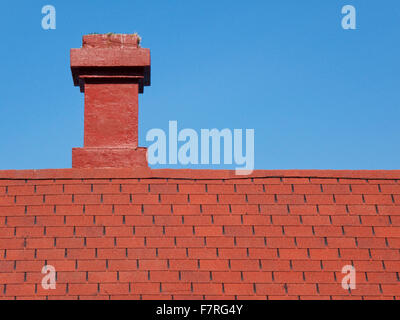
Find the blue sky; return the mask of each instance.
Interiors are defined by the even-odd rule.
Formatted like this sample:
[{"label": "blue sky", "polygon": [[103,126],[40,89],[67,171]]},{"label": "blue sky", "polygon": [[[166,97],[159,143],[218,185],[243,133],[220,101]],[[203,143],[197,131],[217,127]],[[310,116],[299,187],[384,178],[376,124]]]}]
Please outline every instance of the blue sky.
[{"label": "blue sky", "polygon": [[[399,169],[400,158],[399,97],[400,58],[400,1],[338,0],[210,1],[156,0],[152,1],[104,0],[36,1],[9,1],[2,3],[0,26],[3,31],[0,52],[1,76],[0,113],[0,169],[71,168],[71,149],[83,145],[83,96],[73,84],[69,66],[69,48],[80,48],[82,35],[94,32],[138,33],[143,37],[142,46],[152,50],[152,83],[140,98],[140,144],[146,147],[145,133],[152,128],[168,129],[168,120],[177,120],[179,129],[192,128],[200,132],[200,128],[255,128],[255,169]],[[341,26],[341,8],[349,3],[357,8],[357,30],[343,30]],[[41,8],[48,3],[56,7],[57,30],[43,30]],[[214,166],[219,169],[231,166]]]}]

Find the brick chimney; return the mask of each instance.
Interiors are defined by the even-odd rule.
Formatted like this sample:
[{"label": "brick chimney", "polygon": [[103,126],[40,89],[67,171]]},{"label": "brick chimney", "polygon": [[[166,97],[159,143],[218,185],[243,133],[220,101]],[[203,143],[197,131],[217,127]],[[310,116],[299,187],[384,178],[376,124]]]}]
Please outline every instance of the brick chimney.
[{"label": "brick chimney", "polygon": [[84,129],[84,148],[72,148],[72,168],[81,168],[117,167],[121,168],[144,167],[148,166],[146,157],[147,149],[142,147],[138,147],[138,94],[143,92],[144,86],[150,86],[150,50],[139,47],[140,38],[135,34],[95,34],[83,36],[82,48],[76,49],[71,49],[71,69],[75,86],[79,86],[81,91],[85,94]]}]

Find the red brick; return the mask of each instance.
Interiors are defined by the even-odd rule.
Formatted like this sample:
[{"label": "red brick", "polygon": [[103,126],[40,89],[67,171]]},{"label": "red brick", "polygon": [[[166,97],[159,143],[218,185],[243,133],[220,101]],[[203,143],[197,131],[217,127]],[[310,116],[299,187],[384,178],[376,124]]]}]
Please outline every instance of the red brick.
[{"label": "red brick", "polygon": [[[264,193],[264,189],[262,185],[259,184],[249,185],[238,184],[236,187],[236,192],[240,194],[260,194]],[[225,187],[231,186],[229,187],[231,188],[225,188],[226,190],[222,193],[233,193],[233,186],[231,185],[226,185]]]},{"label": "red brick", "polygon": [[261,267],[258,259],[248,259],[244,260],[231,260],[231,269],[234,271],[256,271],[261,269]]},{"label": "red brick", "polygon": [[391,195],[365,195],[364,198],[366,203],[369,204],[391,204],[393,203]]},{"label": "red brick", "polygon": [[303,216],[302,219],[302,224],[307,225],[315,225],[313,226],[322,225],[329,225],[331,224],[330,220],[328,216]]},{"label": "red brick", "polygon": [[175,194],[178,192],[177,185],[178,184],[150,184],[150,194]]},{"label": "red brick", "polygon": [[98,291],[98,287],[97,284],[73,284],[73,283],[69,285],[69,294],[76,295],[96,295]]},{"label": "red brick", "polygon": [[351,194],[353,195],[335,195],[335,200],[337,204],[349,204],[347,205],[354,204],[362,204],[363,202],[362,195],[357,195]]},{"label": "red brick", "polygon": [[257,295],[285,295],[285,291],[284,286],[283,284],[263,284],[257,283],[256,286],[256,291]]},{"label": "red brick", "polygon": [[[193,227],[189,226],[168,226],[164,228],[166,237],[167,236],[192,236],[193,234]],[[161,232],[162,234],[162,230],[161,228]]]},{"label": "red brick", "polygon": [[[90,237],[86,239],[86,247],[89,248],[110,248],[114,247],[114,239],[112,238],[94,238]],[[74,243],[76,240],[78,244],[82,241],[83,241],[83,238],[77,238],[79,239],[74,239]],[[117,240],[117,244],[119,243],[121,238],[118,238]],[[139,244],[142,246],[144,241],[143,241]],[[132,242],[132,239],[128,239],[131,240]]]},{"label": "red brick", "polygon": [[191,204],[187,205],[173,205],[173,210],[174,214],[183,215],[191,215],[200,214],[200,205],[192,204],[194,205]]},{"label": "red brick", "polygon": [[383,294],[392,296],[394,295],[399,296],[400,294],[400,286],[397,284],[383,284],[382,287]]},{"label": "red brick", "polygon": [[[180,216],[174,216],[162,215],[160,216],[155,216],[155,224],[158,225],[166,225],[164,226],[172,225],[179,226],[177,225],[182,225],[182,217]],[[212,221],[210,217],[194,216],[186,216],[185,218],[185,222],[189,224],[195,224],[190,222],[192,218],[206,218],[201,220],[208,220]],[[143,221],[143,225],[148,225],[152,223],[153,222],[147,222],[152,220],[152,216],[145,216],[143,217],[139,216]],[[139,219],[137,223],[133,223],[140,226],[141,224],[141,220]],[[130,220],[127,218],[133,218],[135,217],[125,217],[128,222]],[[149,218],[145,220],[144,219],[144,218]]]},{"label": "red brick", "polygon": [[334,272],[328,272],[322,271],[324,272],[306,272],[304,273],[305,277],[307,283],[335,283],[338,281],[335,278]]},{"label": "red brick", "polygon": [[292,215],[306,215],[304,216],[311,215],[315,215],[318,213],[317,210],[317,206],[315,205],[309,205],[305,204],[301,205],[293,205],[289,204],[289,208],[291,216]]},{"label": "red brick", "polygon": [[394,272],[384,272],[386,273],[378,272],[368,272],[367,274],[369,283],[388,284],[398,284],[397,274]]},{"label": "red brick", "polygon": [[217,258],[217,252],[215,248],[189,248],[188,250],[188,254],[189,258],[194,259],[213,259]]},{"label": "red brick", "polygon": [[[252,215],[244,215],[243,218],[243,224],[246,225],[271,225],[271,217],[266,215],[256,215],[250,214]],[[241,220],[239,216],[235,221],[236,223],[236,220]],[[214,219],[216,220],[217,219],[217,215]],[[228,217],[230,216],[226,216],[224,217]]]},{"label": "red brick", "polygon": [[[270,237],[266,238],[266,240],[267,244],[266,247],[271,248],[295,248],[296,246],[294,239],[294,237]],[[237,242],[239,240],[238,238]]]},{"label": "red brick", "polygon": [[[210,214],[214,215],[221,214],[230,214],[230,209],[229,205],[225,204],[221,205],[220,204],[216,205],[204,204],[206,205],[202,205],[202,213],[207,215]],[[233,214],[233,210],[232,208],[232,212]],[[242,212],[243,211],[239,212],[242,213]],[[233,207],[232,205],[231,208]]]},{"label": "red brick", "polygon": [[400,185],[387,185],[383,184],[380,186],[382,194],[400,194]]},{"label": "red brick", "polygon": [[375,226],[373,227],[382,226],[388,226],[390,225],[390,221],[388,216],[363,216],[361,217],[362,223],[363,225],[368,226]]},{"label": "red brick", "polygon": [[65,185],[64,186],[64,193],[69,194],[87,194],[91,193],[91,185],[87,184],[80,184],[76,185],[72,184],[67,184]]},{"label": "red brick", "polygon": [[222,294],[222,284],[210,283],[193,283],[193,293],[196,294]]},{"label": "red brick", "polygon": [[[16,196],[15,199],[15,203],[22,205],[39,205],[45,203],[44,199],[42,195],[33,195],[31,196]],[[3,196],[5,197],[0,197],[0,205],[6,205],[13,204],[14,202],[14,197],[12,196]],[[47,203],[52,203],[48,200],[52,201],[51,200],[53,196],[48,196],[47,195],[46,200]],[[61,204],[64,199],[65,202],[65,199],[61,195],[60,202]]]},{"label": "red brick", "polygon": [[322,193],[320,185],[316,185],[310,184],[303,185],[297,184],[299,185],[294,185],[294,193],[297,194],[308,194],[306,195],[313,194],[320,194]]},{"label": "red brick", "polygon": [[280,204],[303,204],[306,202],[304,196],[302,195],[292,194],[294,195],[286,195],[278,194],[277,197],[277,203]]},{"label": "red brick", "polygon": [[[180,248],[203,247],[205,246],[205,241],[204,237],[196,237],[193,236],[189,237],[176,237],[176,242],[176,247]],[[175,245],[174,243],[173,243],[168,247],[174,247]],[[171,242],[174,242],[172,241],[171,239]],[[233,239],[232,242],[233,244]]]},{"label": "red brick", "polygon": [[[200,270],[219,271],[225,271],[229,270],[228,260],[224,260],[221,259],[217,260],[200,260]],[[196,265],[196,270],[197,268],[197,262]],[[195,262],[196,262],[196,260],[192,260]]]},{"label": "red brick", "polygon": [[[32,249],[9,249],[8,251],[7,249],[5,260],[33,260],[35,257],[35,251]],[[2,255],[4,256],[4,252]]]},{"label": "red brick", "polygon": [[295,177],[297,178],[283,178],[283,183],[286,184],[308,184],[310,183],[310,179],[308,178],[299,178]]},{"label": "red brick", "polygon": [[189,194],[204,194],[205,192],[205,184],[198,184],[194,185],[186,184],[179,184],[179,191],[180,193]]},{"label": "red brick", "polygon": [[85,283],[86,281],[86,272],[58,272],[57,275],[57,284],[60,283],[60,284],[71,283]]},{"label": "red brick", "polygon": [[25,214],[25,206],[0,206],[0,216],[20,216]]},{"label": "red brick", "polygon": [[16,230],[16,237],[39,237],[44,235],[44,227],[17,227]]},{"label": "red brick", "polygon": [[346,208],[346,206],[344,205],[319,205],[319,213],[322,215],[347,215]]},{"label": "red brick", "polygon": [[65,255],[65,250],[63,249],[59,249],[54,248],[50,249],[38,249],[37,252],[37,257],[38,259],[47,260],[52,259],[57,260],[61,260],[63,259]]},{"label": "red brick", "polygon": [[236,243],[237,247],[241,248],[265,248],[266,246],[264,237],[239,237],[236,239]]},{"label": "red brick", "polygon": [[[91,259],[93,260],[79,260],[77,270],[84,271],[106,271],[106,260],[95,260]],[[120,260],[111,260],[109,263],[109,270],[112,271],[116,271],[112,269],[113,266],[115,262]],[[136,267],[136,261],[134,261],[135,265]],[[73,262],[75,261],[70,261]]]},{"label": "red brick", "polygon": [[[32,249],[39,248],[53,248],[54,246],[54,240],[50,238],[33,238],[29,239],[26,239],[26,248],[34,248]],[[23,248],[24,246],[24,240],[22,239],[12,239],[12,244],[7,245],[8,249],[17,248]],[[2,242],[3,240],[0,239],[0,248],[2,248],[3,247]]]},{"label": "red brick", "polygon": [[344,226],[345,235],[348,236],[364,237],[368,237],[373,235],[372,230],[372,228],[367,226]]},{"label": "red brick", "polygon": [[[330,237],[327,239],[328,247],[333,248],[356,248],[357,246],[355,240],[355,238],[335,237]],[[359,243],[358,241],[358,246],[360,247]]]},{"label": "red brick", "polygon": [[[159,248],[158,251],[158,257],[162,259],[184,259],[187,257],[187,253],[186,248]],[[190,255],[188,251],[189,257]]]},{"label": "red brick", "polygon": [[331,216],[332,221],[332,225],[337,226],[355,226],[360,225],[360,221],[358,216]]},{"label": "red brick", "polygon": [[40,216],[36,217],[36,225],[41,226],[59,226],[64,225],[64,217],[60,216]]},{"label": "red brick", "polygon": [[320,261],[308,260],[293,260],[292,263],[292,267],[293,271],[322,271]]},{"label": "red brick", "polygon": [[[127,237],[132,236],[134,231],[132,226],[124,225],[122,226],[111,226],[105,227],[107,236],[111,236],[116,237],[116,236]],[[144,227],[140,226],[135,228],[135,235],[142,236],[145,231]],[[99,234],[96,235],[100,237],[100,229],[104,230],[103,229],[103,227],[99,227]],[[90,236],[97,236],[94,234]]]},{"label": "red brick", "polygon": [[317,295],[317,289],[315,284],[297,284],[289,283],[287,287],[288,293],[290,295]]},{"label": "red brick", "polygon": [[[243,216],[237,215],[218,215],[214,217],[214,219],[213,223],[217,225],[223,225],[238,226],[243,224],[242,217]],[[210,221],[209,225],[211,223],[211,219]]]},{"label": "red brick", "polygon": [[119,280],[122,282],[132,282],[134,283],[139,282],[144,282],[148,281],[148,271],[138,271],[134,270],[136,271],[120,271],[119,274]]},{"label": "red brick", "polygon": [[[92,272],[88,272],[88,282],[91,283],[110,283],[117,282],[117,272],[115,271],[108,271],[102,272],[90,271]],[[123,283],[124,279],[123,281],[121,278],[122,271],[120,275],[120,279]],[[84,272],[85,276],[86,277],[86,272],[85,274]],[[86,282],[86,278],[85,280],[84,282]]]},{"label": "red brick", "polygon": [[219,254],[218,256],[223,259],[246,259],[247,257],[247,250],[244,248],[223,248],[218,250]]},{"label": "red brick", "polygon": [[163,260],[159,259],[155,260],[156,259],[150,260],[141,259],[143,260],[139,260],[139,269],[142,270],[166,270],[167,268],[167,260]]},{"label": "red brick", "polygon": [[[57,194],[59,195],[46,195],[45,198],[45,203],[50,204],[62,205],[62,204],[66,205],[67,204],[72,204],[72,195],[62,194],[63,195]],[[74,202],[76,202],[78,204],[80,204],[78,196],[75,196],[74,198]],[[38,203],[31,203],[34,204],[40,204],[39,200]]]},{"label": "red brick", "polygon": [[62,185],[39,185],[37,186],[36,187],[36,193],[39,194],[44,194],[48,195],[53,194],[61,194],[63,193],[63,189]]},{"label": "red brick", "polygon": [[296,248],[298,249],[279,249],[279,256],[281,259],[290,260],[300,260],[307,259],[308,257],[308,253],[306,249],[302,249]]},{"label": "red brick", "polygon": [[31,296],[35,295],[35,285],[33,284],[8,284],[7,287],[5,295],[8,296],[23,296],[23,295],[27,296]]},{"label": "red brick", "polygon": [[130,202],[130,195],[126,194],[104,194],[103,197],[103,203],[106,204],[129,204]]},{"label": "red brick", "polygon": [[132,293],[137,294],[159,294],[160,292],[160,284],[158,283],[134,283],[132,284],[131,285],[131,289]]},{"label": "red brick", "polygon": [[[172,259],[174,260],[170,260],[170,262],[169,269],[172,270],[198,270],[198,264],[197,260],[181,259]],[[206,267],[208,261],[215,261],[213,260],[203,260],[200,262],[200,266],[203,264],[201,263],[205,263]],[[226,267],[228,267],[227,262],[226,260]]]},{"label": "red brick", "polygon": [[[79,204],[100,204],[101,202],[101,195],[99,194],[93,194],[81,195],[77,194],[79,195],[74,195],[74,203]],[[58,203],[58,201],[55,202]]]},{"label": "red brick", "polygon": [[[232,194],[230,195],[224,194],[219,196],[219,202],[222,204],[245,204],[246,200],[245,195],[241,195],[237,194],[236,195]],[[265,201],[266,196],[250,195],[248,197],[248,202],[251,203],[264,203],[262,202],[258,202],[257,199],[264,199]]]},{"label": "red brick", "polygon": [[[135,205],[131,204],[127,205],[120,205],[116,204],[114,207],[115,214],[122,215],[138,215],[142,214],[142,206],[140,205]],[[109,211],[109,209],[107,212],[108,215]],[[144,208],[146,207],[145,205]]]},{"label": "red brick", "polygon": [[315,226],[314,229],[315,235],[321,237],[327,237],[331,236],[333,237],[338,236],[342,236],[343,235],[342,228],[338,226]]},{"label": "red brick", "polygon": [[196,226],[195,228],[195,232],[196,236],[216,236],[223,235],[223,227],[221,226]]},{"label": "red brick", "polygon": [[231,295],[241,295],[254,294],[254,292],[253,285],[251,284],[240,283],[236,284],[230,284],[228,283],[224,285],[224,287],[225,293]]},{"label": "red brick", "polygon": [[306,195],[306,201],[304,201],[308,204],[319,204],[317,205],[324,204],[332,204],[334,203],[332,195],[322,194],[324,195]]},{"label": "red brick", "polygon": [[386,206],[378,205],[378,209],[380,214],[383,215],[400,215],[400,208],[399,208],[396,206]]},{"label": "red brick", "polygon": [[[83,205],[56,205],[56,210],[57,214],[72,215],[79,215],[83,214]],[[49,211],[51,209],[52,214],[54,210],[54,205],[53,207],[47,207]],[[28,212],[30,212],[34,207],[29,207],[28,210]],[[42,208],[39,209],[42,210]]]},{"label": "red brick", "polygon": [[122,184],[121,187],[121,189],[123,193],[138,194],[144,194],[148,193],[148,186],[145,184]]},{"label": "red brick", "polygon": [[277,271],[279,272],[274,272],[274,281],[277,283],[304,283],[303,277],[303,273],[301,272],[292,272],[294,271],[287,272],[283,272]]},{"label": "red brick", "polygon": [[[225,236],[215,237],[211,237],[206,237],[206,241],[207,247],[217,247],[226,248],[233,247],[234,245],[234,237]],[[199,238],[199,244],[200,246],[204,245],[204,241],[202,237],[200,240]]]},{"label": "red brick", "polygon": [[[155,259],[156,257],[156,249],[154,248],[129,248],[127,252],[128,254],[129,259]],[[162,251],[163,249],[164,248],[160,248],[159,251]],[[124,250],[123,250],[124,252],[126,251]]]},{"label": "red brick", "polygon": [[[89,227],[77,227],[75,228],[75,232],[76,236],[91,237],[96,237],[103,236],[104,232],[104,228],[100,226],[91,226]],[[113,228],[111,227],[110,227],[106,229],[106,233],[107,232],[109,228]]]},{"label": "red brick", "polygon": [[127,283],[110,283],[102,284],[101,282],[100,287],[100,294],[112,295],[119,294],[129,294],[129,284]]},{"label": "red brick", "polygon": [[283,231],[281,226],[254,226],[254,232],[255,236],[260,236],[275,237],[279,237],[283,235]]},{"label": "red brick", "polygon": [[258,205],[254,204],[234,204],[230,206],[232,215],[233,214],[258,214],[259,212],[259,210]]},{"label": "red brick", "polygon": [[323,192],[326,194],[342,194],[347,195],[345,194],[350,194],[350,189],[349,185],[330,184],[323,184]]},{"label": "red brick", "polygon": [[285,235],[292,236],[301,236],[299,237],[306,236],[311,236],[313,235],[312,228],[311,226],[285,226],[284,229]]},{"label": "red brick", "polygon": [[[201,195],[193,194],[195,195],[190,195],[190,203],[193,204],[217,204],[217,195],[211,194],[205,194]],[[174,203],[188,203],[187,198],[185,195],[181,195],[182,198],[181,201]]]},{"label": "red brick", "polygon": [[400,253],[398,249],[378,249],[373,248],[371,251],[372,258],[375,260],[383,260],[387,261],[388,260],[400,260]]},{"label": "red brick", "polygon": [[261,213],[272,215],[277,215],[281,214],[285,215],[289,214],[287,205],[261,205],[260,207]]},{"label": "red brick", "polygon": [[[400,261],[392,261],[388,260],[390,261],[385,261],[385,265],[386,269],[385,271],[398,272],[400,269]],[[377,261],[376,260],[376,264],[379,264],[380,268],[376,268],[376,270],[368,270],[371,271],[382,271],[382,264]]]},{"label": "red brick", "polygon": [[156,204],[159,202],[158,197],[158,195],[146,194],[136,194],[134,195],[133,196],[133,203],[136,204]]},{"label": "red brick", "polygon": [[253,234],[253,230],[251,226],[239,225],[241,226],[225,226],[224,231],[225,229],[225,233],[223,234],[230,236],[250,236]]},{"label": "red brick", "polygon": [[[262,271],[247,271],[243,272],[243,282],[258,283],[270,283],[273,281],[272,278],[272,272]],[[239,282],[240,277],[241,277],[239,272],[220,272],[216,273],[213,273],[213,279],[214,281],[218,281],[227,282],[227,281],[234,282]],[[226,275],[223,278],[222,275]],[[232,274],[232,276],[229,275]]]},{"label": "red brick", "polygon": [[8,195],[32,195],[35,193],[35,189],[33,185],[11,185],[9,186],[8,187]]},{"label": "red brick", "polygon": [[173,237],[148,237],[146,241],[147,248],[148,247],[156,247],[160,248],[165,247],[173,247],[175,246],[174,239]]},{"label": "red brick", "polygon": [[375,194],[379,193],[379,190],[377,185],[352,185],[352,193],[355,194]]},{"label": "red brick", "polygon": [[150,274],[150,280],[153,282],[178,282],[179,280],[179,272],[177,271],[151,271]]}]

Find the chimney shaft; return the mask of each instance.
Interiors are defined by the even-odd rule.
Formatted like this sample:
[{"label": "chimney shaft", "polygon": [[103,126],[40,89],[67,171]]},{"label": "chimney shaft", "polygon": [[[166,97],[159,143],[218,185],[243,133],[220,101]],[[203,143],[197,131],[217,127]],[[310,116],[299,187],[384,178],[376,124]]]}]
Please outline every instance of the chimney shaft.
[{"label": "chimney shaft", "polygon": [[119,34],[95,34],[83,36],[83,44],[81,49],[71,49],[71,69],[75,86],[79,86],[81,90],[85,94],[84,131],[84,148],[74,148],[72,154],[72,167],[77,168],[118,167],[128,167],[147,166],[146,149],[138,147],[138,94],[143,92],[144,86],[150,85],[150,50],[139,47],[139,39],[137,35]]}]

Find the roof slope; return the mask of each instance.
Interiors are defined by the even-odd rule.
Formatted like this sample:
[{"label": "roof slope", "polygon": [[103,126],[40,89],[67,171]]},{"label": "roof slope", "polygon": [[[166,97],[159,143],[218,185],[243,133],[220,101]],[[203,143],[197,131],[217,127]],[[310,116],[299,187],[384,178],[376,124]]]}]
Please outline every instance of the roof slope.
[{"label": "roof slope", "polygon": [[[0,299],[7,299],[202,299],[400,299],[400,195],[400,171],[255,171],[251,176],[237,177],[232,171],[184,170],[62,169],[64,170],[0,171]],[[46,290],[41,287],[43,265],[53,265],[57,273],[56,290]],[[344,290],[341,285],[344,265],[353,265],[356,270],[356,290]]]}]

